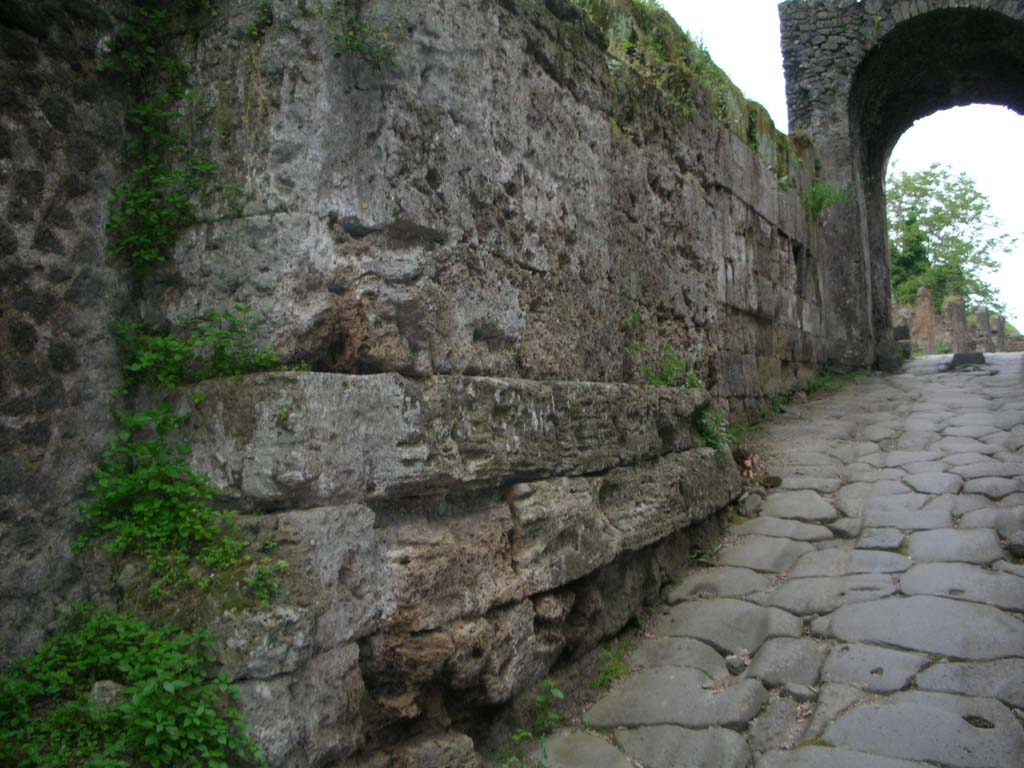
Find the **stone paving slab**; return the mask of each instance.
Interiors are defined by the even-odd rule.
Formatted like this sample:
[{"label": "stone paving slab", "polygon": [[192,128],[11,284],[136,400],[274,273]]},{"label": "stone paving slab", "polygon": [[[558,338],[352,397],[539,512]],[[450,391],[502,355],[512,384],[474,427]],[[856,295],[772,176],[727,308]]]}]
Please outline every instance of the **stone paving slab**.
[{"label": "stone paving slab", "polygon": [[961,697],[944,694],[914,691],[897,694],[879,703],[863,704],[843,715],[825,731],[824,740],[836,746],[897,758],[932,761],[957,768],[1020,768],[1020,758],[1024,751],[1024,729],[1006,706],[991,699]]},{"label": "stone paving slab", "polygon": [[900,651],[876,646],[859,644],[844,645],[834,647],[822,670],[822,679],[827,682],[853,684],[870,691],[887,693],[902,690],[922,668],[929,663],[929,657],[923,654]]},{"label": "stone paving slab", "polygon": [[[977,566],[957,563],[928,563],[915,566],[900,577],[900,591],[907,595],[933,595],[974,602],[985,603],[1010,610],[1024,611],[1024,579],[1010,574],[996,573]],[[1024,655],[1023,647],[1020,655]]]},{"label": "stone paving slab", "polygon": [[908,553],[911,559],[918,562],[953,562],[987,564],[1003,558],[1004,554],[998,537],[994,531],[987,529],[958,530],[954,529],[941,529],[914,533],[909,538]]},{"label": "stone paving slab", "polygon": [[994,607],[929,596],[904,597],[844,606],[831,615],[827,631],[838,639],[850,642],[880,643],[904,649],[922,651],[965,660],[985,660],[1018,655],[1024,647],[1024,623]]},{"label": "stone paving slab", "polygon": [[814,542],[834,538],[827,526],[803,523],[799,521],[773,517],[761,517],[738,525],[732,530],[738,536],[757,535],[791,539],[797,541]]},{"label": "stone paving slab", "polygon": [[757,768],[928,768],[922,763],[877,756],[851,750],[817,746],[811,746],[789,751],[777,751],[764,754],[757,764]]},{"label": "stone paving slab", "polygon": [[915,491],[925,494],[943,494],[959,492],[964,484],[963,479],[957,475],[943,472],[928,472],[930,473],[912,474],[906,477],[904,482]]},{"label": "stone paving slab", "polygon": [[767,517],[777,517],[802,521],[809,523],[819,523],[834,520],[838,515],[836,509],[820,495],[813,491],[805,490],[803,491],[785,491],[772,494],[766,502],[761,514]]},{"label": "stone paving slab", "polygon": [[892,551],[900,549],[904,542],[906,537],[901,530],[894,528],[872,528],[863,530],[857,543],[858,549],[872,549]]},{"label": "stone paving slab", "polygon": [[561,731],[549,737],[546,741],[543,752],[538,749],[534,755],[534,760],[548,768],[633,768],[633,762],[602,737],[592,733],[576,731]]},{"label": "stone paving slab", "polygon": [[768,577],[750,569],[724,566],[697,571],[689,575],[678,584],[665,590],[665,601],[671,605],[690,599],[700,597],[740,597],[767,589],[771,583]]},{"label": "stone paving slab", "polygon": [[870,550],[842,550],[838,551],[816,551],[803,556],[796,564],[789,575],[793,578],[836,576],[871,573],[897,573],[908,570],[913,563],[907,558],[895,553]]},{"label": "stone paving slab", "polygon": [[774,638],[765,642],[754,657],[746,675],[759,680],[769,689],[792,683],[810,686],[816,684],[825,655],[814,640],[807,638]]},{"label": "stone paving slab", "polygon": [[723,565],[739,567],[761,572],[775,573],[787,570],[805,554],[815,551],[815,547],[809,543],[774,537],[754,535],[741,538],[738,542],[724,549],[718,556],[718,562]]},{"label": "stone paving slab", "polygon": [[592,728],[611,728],[656,725],[674,725],[691,728],[714,726],[742,728],[755,716],[768,699],[768,691],[756,680],[741,680],[734,685],[721,691],[709,690],[704,686],[712,681],[698,670],[688,669],[662,668],[641,671],[627,679],[588,710],[584,716],[585,723]]},{"label": "stone paving slab", "polygon": [[647,768],[697,768],[701,766],[714,766],[718,768],[745,768],[749,765],[751,754],[744,737],[731,730],[714,727],[703,730],[694,730],[671,726],[654,726],[642,728],[617,730],[613,736],[623,751]]},{"label": "stone paving slab", "polygon": [[699,641],[687,638],[670,638],[651,638],[631,653],[629,657],[629,666],[634,669],[666,667],[686,667],[699,670],[715,681],[725,680],[729,675],[724,658],[712,647]]},{"label": "stone paving slab", "polygon": [[1018,658],[987,662],[940,663],[933,666],[920,675],[917,680],[918,689],[976,696],[997,698],[1011,706],[1024,709],[1024,659]]},{"label": "stone paving slab", "polygon": [[658,626],[658,633],[664,636],[687,637],[702,641],[725,653],[734,653],[743,649],[752,654],[757,651],[765,640],[774,637],[798,637],[801,633],[801,621],[796,617],[779,609],[759,606],[734,599],[716,599],[684,603],[671,609],[669,615]]},{"label": "stone paving slab", "polygon": [[799,615],[812,615],[830,612],[848,603],[856,603],[888,597],[898,590],[891,574],[854,574],[849,576],[828,577],[792,578],[764,598],[765,604]]}]

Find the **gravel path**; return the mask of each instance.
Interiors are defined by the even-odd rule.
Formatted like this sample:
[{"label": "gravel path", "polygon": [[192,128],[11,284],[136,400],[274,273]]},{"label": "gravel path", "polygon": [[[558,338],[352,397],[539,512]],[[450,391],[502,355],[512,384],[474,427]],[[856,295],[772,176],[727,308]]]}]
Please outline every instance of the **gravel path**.
[{"label": "gravel path", "polygon": [[947,356],[913,361],[902,375],[866,377],[830,397],[796,407],[770,424],[758,438],[772,473],[783,479],[754,520],[735,526],[714,567],[691,574],[667,593],[669,606],[630,658],[633,673],[584,713],[588,730],[564,731],[547,740],[546,768],[903,768],[926,765],[971,768],[1020,768],[1024,763],[1024,498],[1024,354],[989,354],[989,364],[976,370],[943,371]]}]

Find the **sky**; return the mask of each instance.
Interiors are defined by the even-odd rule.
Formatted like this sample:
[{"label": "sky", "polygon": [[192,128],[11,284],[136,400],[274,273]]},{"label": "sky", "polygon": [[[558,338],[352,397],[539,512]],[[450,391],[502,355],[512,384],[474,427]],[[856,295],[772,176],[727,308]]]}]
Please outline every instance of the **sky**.
[{"label": "sky", "polygon": [[[945,111],[922,119],[904,134],[894,151],[891,162],[906,173],[927,169],[934,161],[952,167],[955,172],[966,172],[991,200],[993,213],[1003,224],[1003,230],[1021,238],[1015,253],[1002,257],[1002,269],[987,278],[998,290],[1013,324],[1024,332],[1024,224],[1019,217],[1019,188],[1024,175],[1024,153],[1018,149],[1024,133],[1024,118],[1005,108],[979,105]],[[693,38],[703,42],[713,59],[747,95],[767,108],[779,130],[789,130],[776,0],[662,0],[662,5]]]}]

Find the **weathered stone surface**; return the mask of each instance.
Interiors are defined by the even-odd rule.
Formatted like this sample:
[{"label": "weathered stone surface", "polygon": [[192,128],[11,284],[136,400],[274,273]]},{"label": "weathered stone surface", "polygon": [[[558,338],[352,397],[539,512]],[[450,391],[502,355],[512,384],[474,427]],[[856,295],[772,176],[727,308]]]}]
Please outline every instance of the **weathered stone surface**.
[{"label": "weathered stone surface", "polygon": [[[591,474],[696,445],[692,417],[708,396],[700,390],[589,383],[553,383],[452,376],[416,381],[392,374],[372,376],[290,372],[265,374],[206,382],[201,387],[205,400],[195,411],[185,437],[193,446],[193,463],[212,478],[224,493],[242,503],[269,507],[287,499],[293,507],[366,498],[397,498],[443,492],[457,485],[484,485],[556,475]],[[279,417],[282,403],[288,406],[287,420]]]},{"label": "weathered stone surface", "polygon": [[995,573],[976,566],[957,563],[927,563],[915,566],[900,577],[900,590],[907,595],[933,595],[989,604],[1015,611],[1024,611],[1024,579],[1010,574]]},{"label": "weathered stone surface", "polygon": [[853,644],[834,646],[822,670],[822,679],[828,682],[853,684],[873,692],[887,693],[904,689],[910,681],[929,661],[927,656],[868,645]]},{"label": "weathered stone surface", "polygon": [[1017,478],[991,477],[983,477],[969,480],[965,483],[963,489],[965,493],[979,494],[993,500],[1000,500],[1019,490],[1019,482]]},{"label": "weathered stone surface", "polygon": [[697,571],[688,575],[678,584],[665,590],[665,600],[671,605],[696,597],[740,597],[767,589],[770,585],[770,580],[765,576],[749,569],[724,566],[711,568]]},{"label": "weathered stone surface", "polygon": [[794,698],[773,695],[767,706],[754,720],[748,728],[747,741],[752,751],[758,753],[791,746],[799,739],[805,724],[800,718],[799,704]]},{"label": "weathered stone surface", "polygon": [[836,510],[815,491],[785,491],[775,493],[769,496],[762,511],[762,516],[769,517],[776,517],[801,521],[809,523],[827,522],[833,520],[838,516]]},{"label": "weathered stone surface", "polygon": [[953,467],[951,471],[963,477],[967,480],[972,480],[980,478],[1007,478],[1012,479],[1024,476],[1024,463],[1017,462],[1013,463],[989,460],[980,462]]},{"label": "weathered stone surface", "polygon": [[992,662],[962,663],[939,663],[931,667],[918,677],[915,685],[922,690],[961,694],[971,696],[996,698],[1017,709],[1024,708],[1024,658],[1009,658]]},{"label": "weathered stone surface", "polygon": [[908,558],[893,553],[870,550],[847,550],[834,551],[825,550],[812,552],[802,557],[790,573],[791,578],[847,576],[857,574],[871,574],[898,573],[908,570],[912,564]]},{"label": "weathered stone surface", "polygon": [[904,481],[908,485],[915,491],[926,494],[958,493],[963,485],[963,479],[956,475],[945,473],[926,473],[922,474],[912,474],[907,476]]},{"label": "weathered stone surface", "polygon": [[764,754],[757,764],[757,768],[924,768],[925,763],[913,762],[843,749],[810,746],[788,751],[776,751]]},{"label": "weathered stone surface", "polygon": [[870,527],[889,527],[907,530],[923,530],[948,527],[953,523],[950,509],[942,506],[924,506],[930,497],[919,494],[905,494],[897,496],[869,499],[865,504],[864,524]]},{"label": "weathered stone surface", "polygon": [[724,565],[764,572],[777,572],[787,570],[802,557],[808,553],[814,551],[814,545],[804,542],[766,536],[745,536],[736,543],[727,547],[719,554],[718,562]]},{"label": "weathered stone surface", "polygon": [[989,699],[965,698],[937,693],[907,692],[897,694],[878,704],[863,704],[844,715],[824,733],[824,739],[837,746],[894,757],[928,760],[959,768],[1012,768],[1019,765],[1019,758],[1024,750],[1024,729],[1005,705]]},{"label": "weathered stone surface", "polygon": [[778,609],[761,607],[737,600],[721,598],[717,599],[684,603],[671,609],[669,616],[658,625],[658,635],[695,638],[713,646],[720,652],[732,653],[742,649],[754,654],[765,640],[774,637],[796,637],[800,636],[801,622],[795,617]]},{"label": "weathered stone surface", "polygon": [[897,550],[902,546],[905,536],[903,532],[895,528],[870,528],[863,531],[857,543],[857,547],[861,549],[872,549],[892,551]]},{"label": "weathered stone surface", "polygon": [[747,673],[751,677],[757,678],[769,689],[778,687],[787,683],[814,685],[817,681],[819,672],[825,656],[815,641],[808,638],[774,638],[766,641],[757,652]]},{"label": "weathered stone surface", "polygon": [[663,668],[641,671],[624,681],[622,685],[603,698],[585,713],[584,720],[588,726],[595,728],[637,727],[651,725],[675,725],[691,728],[714,726],[742,728],[753,718],[768,699],[768,692],[755,680],[744,680],[719,692],[704,688],[704,684],[710,682],[710,678],[697,670],[687,669]]},{"label": "weathered stone surface", "polygon": [[1004,555],[999,539],[995,532],[987,529],[972,529],[966,530],[942,529],[915,533],[910,536],[908,551],[911,558],[916,561],[977,563],[986,564],[1001,559]]},{"label": "weathered stone surface", "polygon": [[831,532],[825,526],[807,524],[796,521],[773,517],[763,517],[746,522],[732,529],[734,533],[741,536],[750,535],[770,536],[800,541],[814,542],[832,538]]},{"label": "weathered stone surface", "polygon": [[725,679],[729,674],[722,656],[712,647],[696,640],[671,637],[669,638],[648,638],[629,657],[629,665],[635,669],[642,669],[662,667],[687,667],[699,670],[716,682]]},{"label": "weathered stone surface", "polygon": [[843,518],[839,519],[828,524],[828,529],[843,539],[849,539],[856,538],[860,533],[863,528],[863,520],[860,516]]},{"label": "weathered stone surface", "polygon": [[959,520],[960,528],[964,529],[971,528],[991,528],[996,530],[1000,536],[1005,538],[1016,532],[1024,530],[1024,507],[1000,508],[995,508],[989,507],[968,512]]},{"label": "weathered stone surface", "polygon": [[903,599],[891,598],[884,600],[844,606],[834,613],[828,623],[828,632],[843,641],[877,643],[969,660],[985,660],[1018,654],[1024,645],[1024,623],[993,607],[928,596],[916,596]]},{"label": "weathered stone surface", "polygon": [[576,579],[615,559],[624,550],[637,550],[654,543],[672,533],[700,521],[727,505],[739,492],[739,477],[734,465],[722,465],[708,448],[668,456],[642,466],[617,469],[598,477],[560,479],[515,485],[506,494],[515,527],[512,537],[513,567],[530,593],[546,591]]},{"label": "weathered stone surface", "polygon": [[593,733],[574,731],[561,731],[546,739],[544,754],[536,750],[535,759],[551,768],[632,768],[632,762],[605,739]]},{"label": "weathered stone surface", "polygon": [[745,768],[750,762],[750,751],[743,737],[729,729],[713,727],[702,730],[693,730],[671,726],[653,726],[649,727],[615,731],[614,738],[623,751],[648,768],[681,768],[687,764],[695,766],[714,766],[722,768]]},{"label": "weathered stone surface", "polygon": [[792,578],[768,596],[767,604],[800,615],[809,615],[827,613],[845,604],[881,599],[895,593],[897,588],[891,575],[866,573],[839,577]]},{"label": "weathered stone surface", "polygon": [[812,717],[805,730],[804,739],[818,739],[826,728],[834,722],[841,713],[847,710],[865,698],[865,693],[861,689],[849,685],[824,682],[821,686],[819,696]]}]

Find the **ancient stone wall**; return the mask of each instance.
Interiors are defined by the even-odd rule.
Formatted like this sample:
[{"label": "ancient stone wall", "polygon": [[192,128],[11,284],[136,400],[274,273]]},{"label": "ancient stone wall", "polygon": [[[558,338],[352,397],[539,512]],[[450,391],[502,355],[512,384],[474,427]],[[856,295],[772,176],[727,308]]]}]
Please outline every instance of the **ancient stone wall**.
[{"label": "ancient stone wall", "polygon": [[37,645],[59,609],[90,596],[82,560],[71,555],[78,501],[90,479],[90,469],[112,431],[111,392],[118,382],[118,363],[109,324],[125,307],[128,291],[126,277],[107,261],[105,227],[108,194],[116,182],[122,148],[123,103],[119,92],[97,74],[97,43],[116,26],[107,4],[49,2],[45,3],[3,3],[0,13],[0,509],[0,666]]},{"label": "ancient stone wall", "polygon": [[[272,765],[326,765],[421,737],[438,753],[466,751],[459,719],[529,688],[560,657],[584,652],[618,630],[688,557],[687,527],[713,516],[739,492],[735,467],[700,445],[701,415],[722,405],[739,417],[812,378],[826,357],[826,245],[806,204],[816,165],[808,144],[780,171],[779,137],[755,105],[744,105],[748,125],[723,124],[699,89],[685,111],[639,75],[608,59],[604,35],[573,4],[559,0],[379,2],[374,11],[398,17],[395,66],[377,70],[353,55],[337,55],[335,35],[320,3],[274,2],[272,23],[253,27],[262,6],[254,0],[223,0],[198,31],[173,42],[194,73],[186,123],[230,182],[246,192],[242,209],[187,229],[171,261],[134,286],[106,255],[107,198],[122,172],[124,96],[95,73],[118,4],[26,3],[0,9],[3,105],[0,115],[4,260],[2,433],[2,664],[38,644],[58,607],[86,596],[208,630]],[[268,608],[226,595],[192,595],[156,611],[141,599],[139,570],[124,569],[113,585],[103,565],[71,554],[79,501],[113,423],[109,412],[118,366],[110,321],[128,316],[163,324],[238,304],[251,305],[284,358],[314,369],[209,382],[178,398],[194,460],[241,513],[244,529],[289,563],[283,593]],[[655,365],[663,347],[701,369],[708,389],[643,387],[641,367]]]}]

